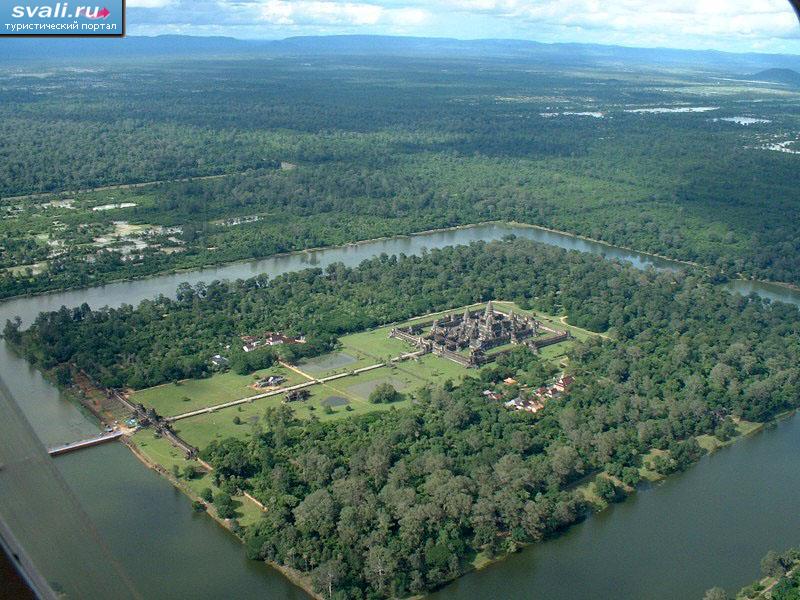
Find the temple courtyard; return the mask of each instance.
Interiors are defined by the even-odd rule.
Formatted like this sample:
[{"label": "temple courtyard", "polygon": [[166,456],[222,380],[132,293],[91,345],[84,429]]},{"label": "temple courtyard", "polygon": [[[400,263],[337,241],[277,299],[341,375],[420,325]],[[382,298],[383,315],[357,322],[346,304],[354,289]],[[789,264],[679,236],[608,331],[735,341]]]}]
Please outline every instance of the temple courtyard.
[{"label": "temple courtyard", "polygon": [[[566,355],[576,340],[586,339],[591,333],[565,324],[566,319],[520,309],[513,303],[494,301],[432,314],[342,337],[335,351],[291,365],[282,363],[246,376],[226,371],[205,379],[188,380],[133,392],[129,399],[154,410],[170,422],[175,431],[190,444],[202,448],[215,439],[230,437],[246,438],[251,435],[251,425],[269,408],[288,402],[298,418],[329,420],[406,406],[413,401],[421,387],[439,386],[449,379],[456,383],[516,345],[524,344],[560,369],[566,367]],[[402,393],[402,400],[389,404],[374,404],[369,401],[370,392],[386,382]],[[276,375],[283,381],[273,388],[258,388],[255,382]]]}]

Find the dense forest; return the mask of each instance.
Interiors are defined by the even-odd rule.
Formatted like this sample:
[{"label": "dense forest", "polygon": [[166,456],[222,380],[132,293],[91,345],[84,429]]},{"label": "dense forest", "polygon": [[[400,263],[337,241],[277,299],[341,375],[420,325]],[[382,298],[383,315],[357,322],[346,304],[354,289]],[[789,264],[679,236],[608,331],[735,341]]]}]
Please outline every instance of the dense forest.
[{"label": "dense forest", "polygon": [[[440,59],[364,56],[259,60],[174,60],[79,71],[53,68],[36,77],[0,71],[0,167],[0,297],[82,285],[362,239],[489,220],[511,220],[542,225],[701,264],[726,272],[800,284],[798,200],[794,184],[798,156],[764,149],[772,144],[794,144],[798,124],[796,92],[749,84],[719,86],[720,80],[705,73],[571,69],[516,59]],[[53,205],[53,197],[14,199],[12,195],[162,180],[161,184],[133,189],[56,195],[70,206]],[[694,113],[636,113],[642,107],[699,107],[711,110]],[[728,120],[744,113],[767,121],[744,126]],[[170,180],[211,176],[219,178],[179,182]],[[93,210],[122,202],[134,206]]]},{"label": "dense forest", "polygon": [[492,381],[511,372],[522,378],[543,368],[535,356],[483,369],[460,385],[422,391],[413,407],[325,423],[297,420],[289,407],[269,410],[255,427],[253,439],[213,441],[202,453],[229,494],[244,489],[269,507],[265,519],[244,532],[250,556],[283,564],[308,574],[322,595],[344,598],[403,596],[435,588],[464,572],[478,554],[491,557],[540,539],[581,518],[584,502],[568,486],[586,474],[605,471],[619,483],[599,491],[610,498],[638,482],[644,454],[654,448],[661,451],[648,467],[664,474],[683,469],[703,455],[695,437],[705,433],[728,439],[738,418],[759,421],[800,404],[800,312],[796,307],[725,293],[700,274],[643,272],[593,256],[560,250],[526,241],[509,239],[499,242],[436,250],[420,256],[380,256],[351,269],[342,265],[234,282],[181,287],[175,300],[163,297],[132,307],[95,310],[84,307],[41,315],[28,331],[8,323],[4,335],[35,363],[50,369],[71,362],[109,385],[147,385],[179,376],[204,374],[209,355],[245,332],[261,328],[301,332],[328,348],[338,335],[432,311],[499,297],[554,314],[566,313],[573,324],[610,335],[578,344],[570,357],[570,371],[577,379],[568,397],[551,401],[537,414],[511,412],[480,394]]}]

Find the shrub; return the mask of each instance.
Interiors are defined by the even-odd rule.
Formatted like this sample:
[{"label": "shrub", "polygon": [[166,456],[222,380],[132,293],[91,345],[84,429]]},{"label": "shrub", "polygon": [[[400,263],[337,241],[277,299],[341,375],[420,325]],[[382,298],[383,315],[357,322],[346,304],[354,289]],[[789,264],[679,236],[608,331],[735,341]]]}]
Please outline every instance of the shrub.
[{"label": "shrub", "polygon": [[382,403],[391,403],[396,402],[402,399],[402,395],[389,383],[381,383],[369,394],[369,402],[377,404]]}]

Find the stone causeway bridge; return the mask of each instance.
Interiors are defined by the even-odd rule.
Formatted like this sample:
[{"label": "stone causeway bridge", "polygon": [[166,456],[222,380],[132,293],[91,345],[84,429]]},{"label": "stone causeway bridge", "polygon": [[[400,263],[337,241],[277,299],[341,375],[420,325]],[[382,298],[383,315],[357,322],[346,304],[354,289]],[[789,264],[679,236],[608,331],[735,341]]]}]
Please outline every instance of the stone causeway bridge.
[{"label": "stone causeway bridge", "polygon": [[120,438],[124,433],[120,430],[110,432],[106,432],[89,438],[53,447],[47,450],[49,455],[54,456],[65,454],[86,448],[95,446],[109,442]]}]

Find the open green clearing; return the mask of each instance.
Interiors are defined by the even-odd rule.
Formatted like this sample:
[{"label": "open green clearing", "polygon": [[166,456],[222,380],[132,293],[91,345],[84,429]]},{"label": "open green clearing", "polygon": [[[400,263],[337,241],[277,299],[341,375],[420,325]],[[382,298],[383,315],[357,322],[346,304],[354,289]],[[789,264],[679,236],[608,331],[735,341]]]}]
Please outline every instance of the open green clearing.
[{"label": "open green clearing", "polygon": [[359,354],[370,357],[374,363],[385,362],[396,356],[413,351],[409,345],[388,335],[392,327],[382,327],[380,328],[349,335],[339,338],[342,346],[346,352],[355,355]]},{"label": "open green clearing", "polygon": [[[317,418],[324,421],[364,414],[369,412],[401,408],[406,406],[412,401],[409,393],[428,382],[396,368],[383,367],[353,376],[348,376],[326,383],[309,386],[310,398],[289,404],[297,417],[303,419]],[[252,424],[258,421],[268,408],[281,406],[283,400],[283,393],[274,396],[177,421],[174,426],[176,432],[190,444],[202,448],[215,439],[220,440],[230,437],[245,439],[251,436]],[[391,382],[408,394],[405,400],[390,405],[369,403],[368,399],[369,391],[382,382]],[[347,405],[332,407],[330,412],[325,410],[323,402],[332,397],[341,397],[350,401]]]},{"label": "open green clearing", "polygon": [[296,372],[279,365],[248,375],[240,375],[230,372],[216,374],[209,378],[201,379],[185,380],[178,383],[170,383],[135,392],[131,399],[148,407],[152,407],[162,416],[169,417],[263,393],[270,390],[251,387],[258,379],[268,375],[279,375],[285,377],[287,381],[281,387],[285,387],[301,383],[307,379]]},{"label": "open green clearing", "polygon": [[[387,408],[368,404],[369,392],[376,386],[375,381],[390,381],[399,391],[409,392],[426,385],[439,385],[448,380],[457,383],[472,372],[449,360],[430,354],[418,358],[390,363],[390,359],[415,350],[405,342],[388,337],[393,325],[341,337],[341,350],[298,362],[297,368],[311,378],[321,378],[348,372],[346,377],[328,382],[321,388],[317,385],[310,387],[311,399],[293,405],[299,417],[308,418],[313,412],[322,420],[348,414],[352,415]],[[279,365],[248,375],[240,375],[230,372],[217,374],[205,379],[193,379],[158,386],[135,392],[131,399],[153,408],[162,416],[169,417],[253,396],[266,391],[251,387],[256,380],[267,375],[281,375],[287,379],[280,387],[288,387],[308,380],[299,373]],[[227,426],[235,411],[243,411],[251,418],[255,412],[282,403],[283,393],[271,397],[258,399],[251,405],[222,409],[217,413],[190,418],[199,424],[198,438],[218,437],[213,432],[217,426],[237,436],[242,436],[242,426]],[[577,340],[582,340],[592,335],[584,330],[564,325],[557,317],[525,310],[510,302],[494,302],[496,309],[506,313],[512,309],[520,314],[533,315],[547,325],[556,328],[568,327]],[[568,341],[543,348],[540,356],[558,366],[574,343]],[[332,414],[323,411],[322,400],[331,395],[338,395],[351,400],[351,411],[339,406]],[[382,362],[386,367],[354,375],[351,371]],[[404,321],[400,326],[431,320],[433,315]],[[464,306],[435,315],[459,314],[464,311]],[[189,432],[195,428],[182,421],[181,427]],[[469,306],[471,310],[486,307],[484,303]],[[512,347],[506,345],[493,350],[497,352]]]},{"label": "open green clearing", "polygon": [[340,351],[324,354],[320,356],[300,361],[296,366],[302,371],[316,378],[322,378],[341,373],[350,372],[356,369],[372,365],[379,361],[374,360],[369,356],[355,349],[346,348],[345,351]]},{"label": "open green clearing", "polygon": [[268,407],[276,407],[281,404],[282,396],[278,395],[251,403],[200,415],[176,422],[174,426],[175,432],[192,445],[202,448],[215,439],[219,440],[231,437],[246,439],[251,436],[252,425],[258,421]]},{"label": "open green clearing", "polygon": [[[703,434],[696,437],[700,446],[706,450],[712,452],[733,442],[737,438],[732,438],[727,441],[722,441],[715,436],[707,434]],[[752,422],[739,419],[736,423],[737,436],[747,436],[754,433],[763,427],[763,423]]]},{"label": "open green clearing", "polygon": [[[433,354],[397,362],[389,362],[392,358],[413,350],[408,344],[388,336],[394,324],[342,337],[340,350],[298,363],[297,368],[311,377],[320,378],[335,374],[348,373],[342,377],[308,387],[310,398],[290,404],[296,416],[302,419],[334,420],[376,411],[404,408],[412,402],[417,389],[427,386],[438,386],[448,380],[456,384],[475,371]],[[134,399],[154,408],[162,415],[171,416],[253,395],[255,391],[247,386],[256,378],[225,373],[206,379],[184,381],[180,385],[168,384],[135,393]],[[281,405],[285,395],[277,395],[183,419],[175,423],[175,429],[189,444],[202,448],[212,441],[233,437],[244,439],[251,437],[252,424],[258,421],[267,409]],[[380,383],[389,383],[404,394],[404,400],[390,405],[369,403],[369,395]],[[558,366],[574,342],[567,341],[543,349],[540,355]],[[288,386],[305,380],[301,375],[283,367],[276,367],[257,373],[260,377],[267,373],[285,375]],[[554,328],[565,328],[558,318],[536,312],[537,319]],[[535,314],[521,309],[513,303],[495,302],[496,310],[507,312],[512,309],[522,314]],[[345,398],[349,404],[326,408],[325,401],[332,397]],[[353,370],[384,361],[385,366],[353,375]],[[584,339],[591,335],[583,330],[569,327],[577,339]],[[429,320],[431,315],[406,321],[399,325]],[[463,313],[463,306],[440,314]],[[485,307],[486,303],[469,306],[471,310]],[[182,397],[192,398],[187,403]]]},{"label": "open green clearing", "polygon": [[409,386],[407,380],[394,376],[386,377],[381,375],[381,377],[367,381],[349,385],[345,388],[347,392],[361,398],[368,398],[371,393],[381,385],[386,384],[392,385],[397,391],[405,391]]}]

